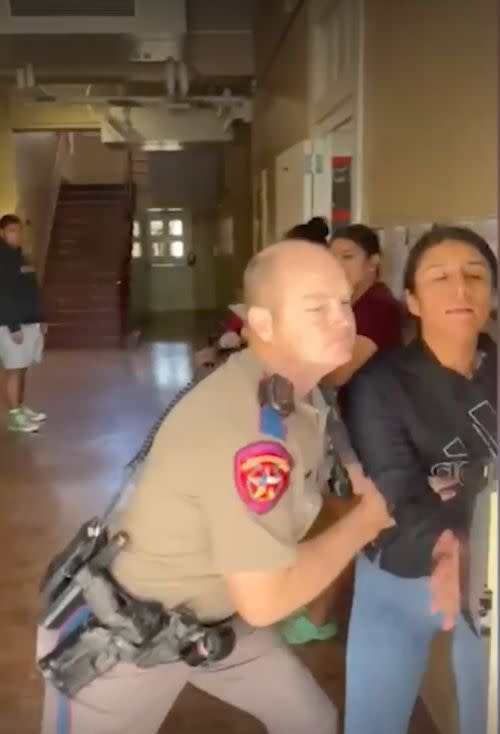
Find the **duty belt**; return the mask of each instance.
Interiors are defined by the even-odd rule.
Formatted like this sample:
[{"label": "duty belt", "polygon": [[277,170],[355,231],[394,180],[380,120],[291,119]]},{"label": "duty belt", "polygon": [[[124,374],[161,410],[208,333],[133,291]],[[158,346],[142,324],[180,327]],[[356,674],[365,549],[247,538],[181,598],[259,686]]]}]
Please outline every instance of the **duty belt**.
[{"label": "duty belt", "polygon": [[[43,676],[68,697],[72,697],[85,686],[121,662],[129,662],[143,668],[181,660],[191,666],[208,665],[229,655],[234,647],[235,639],[232,627],[225,624],[206,626],[188,611],[180,609],[165,610],[162,603],[137,599],[119,585],[109,571],[115,556],[127,545],[128,537],[124,532],[109,537],[109,518],[126,491],[132,486],[138,471],[145,461],[158,430],[169,413],[205,374],[182,390],[168,406],[153,427],[137,454],[127,466],[125,478],[120,489],[102,516],[93,518],[83,525],[67,546],[50,564],[41,585],[45,608],[41,623],[46,628],[60,630],[60,639],[55,648],[38,662]],[[65,626],[78,609],[83,613],[82,620],[75,629],[65,633]]]},{"label": "duty belt", "polygon": [[[62,632],[59,642],[53,650],[39,661],[39,667],[44,677],[65,695],[70,697],[121,662],[132,663],[142,668],[179,661],[195,667],[206,666],[227,656],[234,648],[234,631],[230,625],[204,625],[191,613],[181,609],[165,610],[161,603],[136,599],[120,586],[102,563],[103,559],[108,560],[126,544],[126,536],[118,534],[107,546],[77,570],[65,592],[46,611],[42,624],[49,628],[59,627]],[[76,629],[65,634],[65,622],[73,618],[75,607],[84,611],[83,619]]]}]

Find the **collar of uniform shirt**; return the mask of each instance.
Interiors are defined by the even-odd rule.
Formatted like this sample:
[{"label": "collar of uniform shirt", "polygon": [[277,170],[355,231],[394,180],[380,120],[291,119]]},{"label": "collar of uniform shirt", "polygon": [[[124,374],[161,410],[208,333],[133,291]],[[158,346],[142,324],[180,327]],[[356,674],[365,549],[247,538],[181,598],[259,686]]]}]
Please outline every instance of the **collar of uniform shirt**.
[{"label": "collar of uniform shirt", "polygon": [[[230,360],[235,360],[247,374],[256,381],[260,381],[263,377],[271,375],[265,365],[249,347],[229,357]],[[305,412],[320,414],[326,418],[329,408],[324,399],[319,388],[316,385],[308,394],[303,397],[295,396],[296,404],[300,406]]]}]

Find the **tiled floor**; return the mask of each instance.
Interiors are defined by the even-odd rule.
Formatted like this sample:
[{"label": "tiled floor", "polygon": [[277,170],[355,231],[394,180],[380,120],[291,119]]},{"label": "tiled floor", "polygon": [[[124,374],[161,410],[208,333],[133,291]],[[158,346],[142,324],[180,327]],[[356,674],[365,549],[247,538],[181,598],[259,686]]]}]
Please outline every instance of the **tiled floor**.
[{"label": "tiled floor", "polygon": [[[127,352],[83,352],[49,353],[42,367],[32,375],[30,396],[34,407],[48,411],[49,420],[45,429],[37,436],[11,436],[0,430],[0,555],[2,566],[0,578],[0,734],[36,734],[40,711],[41,688],[33,660],[34,642],[38,603],[37,586],[47,562],[83,520],[104,508],[118,485],[120,469],[138,446],[152,421],[169,399],[188,379],[191,371],[190,348],[186,342],[144,344]],[[171,734],[215,733],[220,734],[257,734],[262,728],[247,716],[188,688],[182,695],[162,730]],[[328,692],[340,705],[343,695],[343,645],[338,643],[310,647],[301,653]],[[432,734],[432,728],[423,709],[419,705],[410,734]]]}]

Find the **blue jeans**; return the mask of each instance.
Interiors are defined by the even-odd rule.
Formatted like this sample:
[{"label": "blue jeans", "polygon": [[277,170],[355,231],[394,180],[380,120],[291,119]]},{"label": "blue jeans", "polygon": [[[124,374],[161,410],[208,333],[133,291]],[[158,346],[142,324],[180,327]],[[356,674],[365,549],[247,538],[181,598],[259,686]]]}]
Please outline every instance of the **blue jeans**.
[{"label": "blue jeans", "polygon": [[[431,643],[435,634],[441,628],[441,616],[430,612],[431,597],[428,578],[408,579],[395,576],[381,569],[376,561],[372,562],[362,553],[357,559],[354,597],[347,646],[347,672],[345,734],[406,734],[414,705],[426,667]],[[486,734],[487,702],[486,660],[482,640],[474,635],[461,615],[453,632],[452,653],[458,700],[460,728],[461,734]]]}]

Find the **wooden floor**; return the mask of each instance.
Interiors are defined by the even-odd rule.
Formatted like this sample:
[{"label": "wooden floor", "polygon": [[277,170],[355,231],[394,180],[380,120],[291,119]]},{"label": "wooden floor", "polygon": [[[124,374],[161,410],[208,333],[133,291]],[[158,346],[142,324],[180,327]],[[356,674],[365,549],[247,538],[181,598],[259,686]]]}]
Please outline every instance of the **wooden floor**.
[{"label": "wooden floor", "polygon": [[[135,450],[152,421],[169,399],[189,379],[191,372],[191,350],[187,342],[179,341],[143,344],[132,350],[117,352],[49,352],[42,367],[34,371],[31,377],[30,403],[48,412],[50,418],[44,430],[36,436],[13,436],[0,428],[0,555],[2,566],[0,577],[0,734],[37,734],[41,702],[41,687],[34,663],[34,650],[38,603],[37,586],[48,561],[83,520],[103,509],[115,490],[120,476],[120,469]],[[162,729],[170,734],[237,734],[258,734],[263,728],[247,716],[192,689],[186,689]],[[325,689],[342,709],[344,669],[344,645],[340,642],[309,647],[300,652]],[[418,705],[410,734],[433,734],[433,728],[423,707]]]}]

